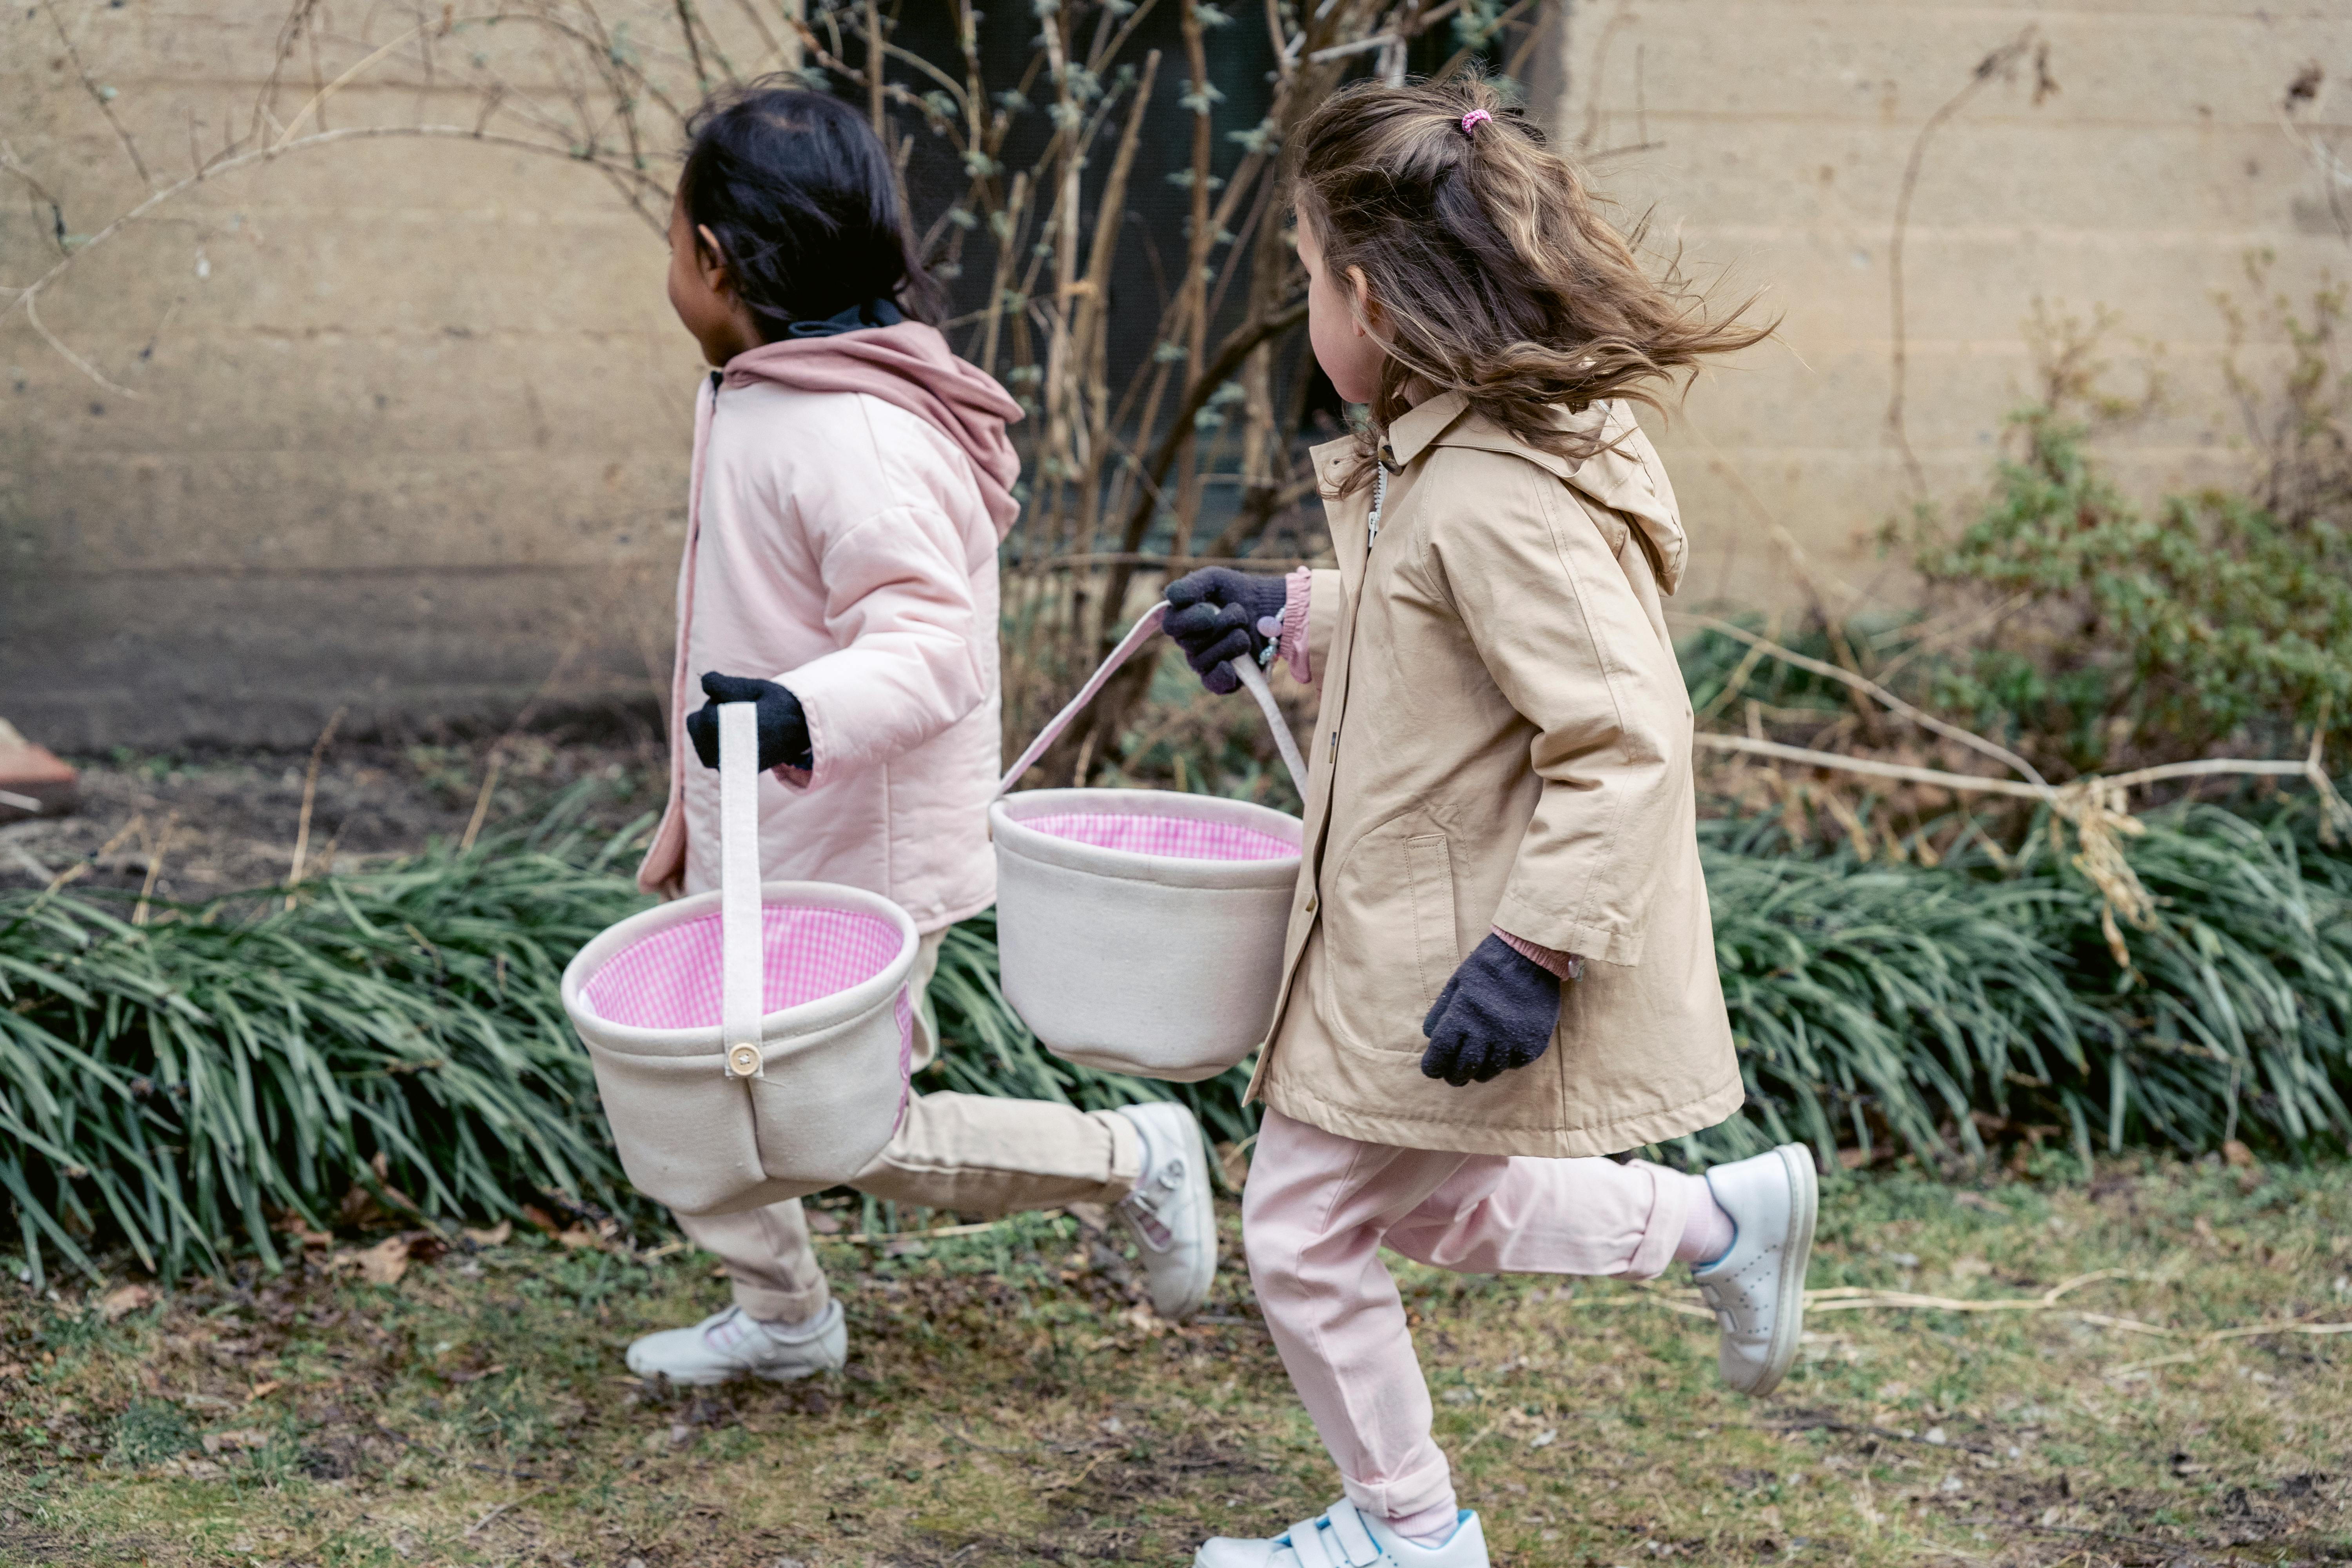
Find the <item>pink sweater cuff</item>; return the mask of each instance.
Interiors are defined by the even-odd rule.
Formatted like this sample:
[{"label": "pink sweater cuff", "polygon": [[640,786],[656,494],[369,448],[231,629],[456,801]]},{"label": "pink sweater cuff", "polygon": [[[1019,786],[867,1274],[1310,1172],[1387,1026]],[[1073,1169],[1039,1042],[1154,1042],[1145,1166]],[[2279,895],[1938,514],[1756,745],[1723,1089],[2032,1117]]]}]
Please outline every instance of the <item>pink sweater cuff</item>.
[{"label": "pink sweater cuff", "polygon": [[1583,970],[1583,960],[1577,955],[1543,947],[1522,939],[1499,928],[1494,928],[1494,934],[1518,953],[1545,969],[1565,983],[1580,980]]},{"label": "pink sweater cuff", "polygon": [[1307,631],[1313,571],[1302,564],[1286,578],[1286,595],[1276,647],[1276,655],[1286,661],[1292,679],[1303,685],[1312,682]]}]

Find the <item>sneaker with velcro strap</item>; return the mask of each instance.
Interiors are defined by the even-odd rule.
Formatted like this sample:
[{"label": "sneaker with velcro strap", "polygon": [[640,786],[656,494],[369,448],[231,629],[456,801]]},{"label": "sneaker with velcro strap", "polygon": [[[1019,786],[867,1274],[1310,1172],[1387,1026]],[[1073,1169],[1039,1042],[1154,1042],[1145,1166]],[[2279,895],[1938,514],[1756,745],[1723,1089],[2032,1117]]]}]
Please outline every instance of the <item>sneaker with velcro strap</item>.
[{"label": "sneaker with velcro strap", "polygon": [[1320,1517],[1296,1524],[1281,1535],[1266,1539],[1214,1538],[1197,1552],[1193,1568],[1488,1568],[1488,1556],[1477,1514],[1461,1510],[1453,1533],[1443,1544],[1425,1546],[1398,1535],[1385,1520],[1362,1514],[1351,1502],[1337,1501]]},{"label": "sneaker with velcro strap", "polygon": [[1819,1189],[1811,1153],[1803,1144],[1787,1144],[1750,1159],[1710,1168],[1705,1174],[1716,1202],[1736,1225],[1733,1245],[1721,1258],[1694,1270],[1692,1279],[1720,1328],[1719,1369],[1726,1382],[1737,1392],[1761,1398],[1780,1385],[1796,1358],[1802,1334],[1804,1281],[1816,1226]]}]

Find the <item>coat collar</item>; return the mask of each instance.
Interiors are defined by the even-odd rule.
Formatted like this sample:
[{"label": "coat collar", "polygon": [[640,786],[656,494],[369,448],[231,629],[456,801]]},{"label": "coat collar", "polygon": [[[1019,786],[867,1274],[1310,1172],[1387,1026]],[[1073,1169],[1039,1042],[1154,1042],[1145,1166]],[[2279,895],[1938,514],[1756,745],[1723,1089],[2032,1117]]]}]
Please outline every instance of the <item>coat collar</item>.
[{"label": "coat collar", "polygon": [[1385,456],[1398,468],[1408,466],[1459,420],[1470,405],[1461,393],[1449,391],[1423,401],[1395,420],[1389,429]]},{"label": "coat collar", "polygon": [[[1416,405],[1391,424],[1382,457],[1394,468],[1406,468],[1433,447],[1465,447],[1516,457],[1536,464],[1599,503],[1627,517],[1643,533],[1664,594],[1675,593],[1687,559],[1687,542],[1674,492],[1656,451],[1623,402],[1609,399],[1574,414],[1559,409],[1554,416],[1563,428],[1599,428],[1606,443],[1580,463],[1528,445],[1486,419],[1471,414],[1466,397],[1450,390]],[[1340,479],[1354,460],[1355,442],[1345,438],[1314,447],[1311,457],[1327,499],[1337,498]]]}]

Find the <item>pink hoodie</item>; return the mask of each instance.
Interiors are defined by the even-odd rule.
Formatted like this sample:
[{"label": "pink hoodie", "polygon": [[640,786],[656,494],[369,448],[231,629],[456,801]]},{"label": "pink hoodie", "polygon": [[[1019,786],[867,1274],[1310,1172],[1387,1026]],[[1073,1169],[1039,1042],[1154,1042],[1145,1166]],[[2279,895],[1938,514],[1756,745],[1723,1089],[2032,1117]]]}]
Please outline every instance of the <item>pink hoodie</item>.
[{"label": "pink hoodie", "polygon": [[740,354],[707,381],[698,398],[688,539],[679,577],[677,653],[670,711],[671,784],[667,806],[637,879],[642,889],[672,896],[718,886],[718,774],[696,763],[682,721],[703,702],[698,679],[706,670],[772,679],[796,694],[810,721],[811,770],[781,769],[761,780],[762,872],[767,879],[827,880],[876,891],[907,908],[920,931],[935,931],[989,906],[994,894],[985,816],[1000,763],[996,547],[1015,519],[1018,460],[1004,429],[1020,409],[992,379],[953,355],[934,328],[908,322],[840,335],[773,343]]}]

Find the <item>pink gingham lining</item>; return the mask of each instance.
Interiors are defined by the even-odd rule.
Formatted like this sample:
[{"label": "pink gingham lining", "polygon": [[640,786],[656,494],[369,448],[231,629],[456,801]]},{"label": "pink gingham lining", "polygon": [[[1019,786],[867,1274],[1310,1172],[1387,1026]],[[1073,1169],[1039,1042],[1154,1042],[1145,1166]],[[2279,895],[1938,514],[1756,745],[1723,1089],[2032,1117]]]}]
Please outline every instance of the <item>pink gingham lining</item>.
[{"label": "pink gingham lining", "polygon": [[1100,847],[1165,858],[1217,861],[1264,861],[1297,857],[1298,847],[1278,837],[1232,823],[1171,816],[1070,813],[1021,818],[1022,825],[1048,836]]},{"label": "pink gingham lining", "polygon": [[[600,967],[583,987],[582,998],[598,1016],[623,1026],[660,1029],[716,1028],[720,1025],[723,963],[719,916],[715,910],[665,929],[625,948]],[[761,1012],[767,1014],[841,993],[885,971],[898,956],[902,942],[899,931],[887,921],[855,911],[770,904],[761,910],[764,983]],[[902,1035],[911,1041],[911,1016],[902,994],[898,1010]]]}]

